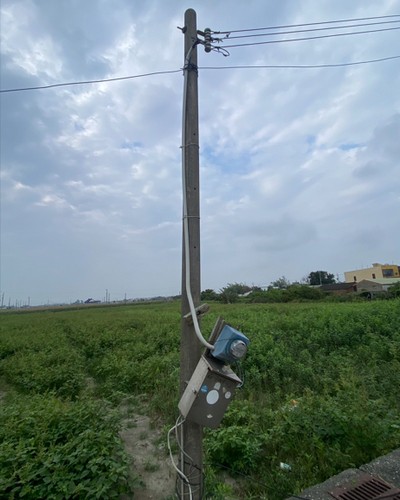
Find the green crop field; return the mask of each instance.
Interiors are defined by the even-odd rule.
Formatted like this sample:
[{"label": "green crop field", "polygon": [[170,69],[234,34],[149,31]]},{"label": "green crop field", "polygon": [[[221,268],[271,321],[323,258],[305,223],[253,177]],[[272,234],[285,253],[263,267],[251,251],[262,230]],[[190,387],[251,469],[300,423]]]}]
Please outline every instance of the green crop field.
[{"label": "green crop field", "polygon": [[[207,498],[282,499],[345,469],[365,463],[400,446],[400,299],[383,301],[340,303],[256,304],[214,304],[201,324],[206,337],[219,315],[248,336],[251,342],[247,359],[234,370],[245,380],[218,429],[204,431]],[[0,313],[0,498],[71,499],[116,498],[131,488],[136,479],[129,474],[129,462],[118,434],[122,404],[139,405],[167,429],[177,416],[179,365],[180,303],[166,303]],[[219,473],[228,471],[235,480],[234,487],[222,483]]]}]

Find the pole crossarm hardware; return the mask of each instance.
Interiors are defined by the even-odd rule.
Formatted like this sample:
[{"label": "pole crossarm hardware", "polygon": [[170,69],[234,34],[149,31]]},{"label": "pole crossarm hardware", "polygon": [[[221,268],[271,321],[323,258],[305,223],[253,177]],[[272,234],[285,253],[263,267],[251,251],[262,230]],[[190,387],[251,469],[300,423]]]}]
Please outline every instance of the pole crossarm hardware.
[{"label": "pole crossarm hardware", "polygon": [[[196,316],[200,319],[203,315],[207,313],[209,310],[210,309],[208,304],[202,304],[195,309]],[[183,316],[187,321],[189,325],[193,325],[193,321],[192,312],[190,312]]]}]

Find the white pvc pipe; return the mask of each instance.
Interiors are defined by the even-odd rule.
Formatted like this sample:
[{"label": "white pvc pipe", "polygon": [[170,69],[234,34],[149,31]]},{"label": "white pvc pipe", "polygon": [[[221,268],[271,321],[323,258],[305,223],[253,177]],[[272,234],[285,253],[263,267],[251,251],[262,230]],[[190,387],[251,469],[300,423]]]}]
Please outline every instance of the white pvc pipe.
[{"label": "white pvc pipe", "polygon": [[190,254],[189,229],[187,209],[186,188],[185,162],[186,136],[185,129],[186,107],[187,89],[188,81],[187,77],[188,73],[187,67],[189,63],[192,51],[195,45],[193,44],[188,53],[185,60],[184,75],[183,107],[182,110],[182,174],[183,196],[183,227],[185,256],[185,276],[186,292],[190,310],[196,335],[201,343],[210,350],[214,350],[214,346],[205,340],[200,329],[191,291],[190,260]]}]

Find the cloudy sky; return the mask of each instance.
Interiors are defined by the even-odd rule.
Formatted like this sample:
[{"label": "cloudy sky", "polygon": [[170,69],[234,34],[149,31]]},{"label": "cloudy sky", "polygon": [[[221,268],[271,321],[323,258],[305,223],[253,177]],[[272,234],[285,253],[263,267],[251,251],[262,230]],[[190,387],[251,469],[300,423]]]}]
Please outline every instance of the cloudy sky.
[{"label": "cloudy sky", "polygon": [[[232,37],[271,32],[267,30],[230,33],[218,46],[386,29],[373,33],[227,48],[230,56],[198,49],[199,66],[225,69],[199,69],[202,288],[219,289],[231,281],[264,286],[283,275],[291,281],[299,280],[315,269],[328,270],[343,279],[343,271],[370,266],[372,262],[400,263],[400,58],[360,65],[321,68],[264,68],[230,69],[226,66],[255,66],[332,65],[400,56],[400,29],[400,16],[333,24],[337,29],[251,38]],[[4,303],[19,301],[36,304],[105,298],[107,289],[111,300],[180,293],[182,244],[181,125],[183,83],[182,71],[122,81],[1,93],[1,291]],[[320,0],[248,1],[108,0],[1,0],[1,90],[178,70],[183,67],[183,19],[186,8],[196,9],[198,30],[230,31],[370,17],[400,15],[400,0]],[[292,31],[333,26],[323,24],[275,30]],[[385,23],[347,29],[344,25],[378,23]]]}]

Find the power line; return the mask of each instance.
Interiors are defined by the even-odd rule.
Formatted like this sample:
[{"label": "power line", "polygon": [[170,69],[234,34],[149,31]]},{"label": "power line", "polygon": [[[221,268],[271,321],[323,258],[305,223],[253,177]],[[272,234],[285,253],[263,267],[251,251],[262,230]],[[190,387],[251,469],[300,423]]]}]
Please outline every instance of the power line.
[{"label": "power line", "polygon": [[227,66],[201,66],[197,69],[204,70],[211,70],[234,69],[290,69],[301,69],[324,68],[344,67],[349,66],[360,65],[373,63],[382,62],[395,59],[399,59],[400,55],[396,55],[383,58],[374,59],[361,61],[350,62],[346,63],[320,64],[312,65],[249,65]]},{"label": "power line", "polygon": [[297,24],[283,25],[273,26],[258,28],[242,29],[238,30],[220,31],[212,31],[213,34],[226,34],[243,32],[260,31],[274,29],[281,29],[299,27],[312,26],[338,23],[349,22],[363,21],[381,19],[400,17],[400,14],[396,14],[392,15],[378,16],[359,18],[355,18],[335,20],[307,23]]},{"label": "power line", "polygon": [[0,93],[6,93],[36,90],[53,88],[60,87],[82,85],[99,83],[119,81],[138,78],[147,77],[157,75],[171,74],[175,73],[179,73],[183,70],[179,69],[177,70],[158,71],[142,74],[111,78],[91,80],[60,83],[38,86],[26,87],[22,88],[0,89]]},{"label": "power line", "polygon": [[[71,86],[120,81],[158,75],[180,73],[182,69],[176,70],[159,71],[142,74],[120,77],[92,80],[68,82],[37,86],[18,88],[0,89],[0,93],[9,93],[53,88]],[[228,39],[231,33],[248,32],[275,29],[289,28],[322,25],[329,24],[360,21],[394,18],[400,17],[400,13],[391,15],[367,17],[363,18],[355,18],[298,24],[271,26],[267,27],[225,31],[212,31],[213,34],[226,34]],[[237,69],[260,68],[291,68],[295,69],[308,68],[322,68],[346,66],[379,62],[398,58],[399,56],[349,63],[332,64],[310,65],[275,65],[253,66],[204,67],[200,69]],[[395,30],[400,29],[400,27],[393,27],[373,30],[345,33],[338,33],[313,37],[309,37],[267,41],[239,44],[224,45],[224,48],[230,48],[289,42],[311,40],[341,36],[345,36]],[[245,38],[253,36],[263,36],[287,34],[343,28],[348,28],[358,26],[362,26],[400,22],[399,20],[374,23],[369,23],[352,26],[349,25],[340,27],[338,26],[288,32],[274,33],[268,33],[256,35],[247,35],[229,38]],[[215,51],[220,48],[214,47]],[[221,38],[218,42],[224,41]]]},{"label": "power line", "polygon": [[374,26],[386,24],[400,23],[400,18],[399,20],[395,20],[380,22],[343,25],[316,28],[312,28],[300,30],[281,31],[266,33],[261,33],[245,35],[233,36],[227,35],[225,39],[221,39],[216,41],[223,41],[226,39],[232,40],[235,39],[252,38],[254,37],[273,36],[291,34],[312,32],[321,31],[327,31],[337,29],[345,29],[361,27],[368,26]]},{"label": "power line", "polygon": [[400,29],[400,27],[394,27],[390,28],[386,28],[374,30],[369,30],[359,31],[347,33],[338,33],[326,35],[321,35],[313,37],[294,38],[290,39],[276,40],[271,40],[260,42],[254,42],[250,43],[238,44],[224,45],[223,48],[232,48],[248,46],[254,46],[259,45],[280,43],[291,42],[303,41],[319,39],[353,35],[366,34],[387,31],[391,31]]},{"label": "power line", "polygon": [[[226,66],[201,66],[197,68],[200,70],[213,70],[236,69],[310,69],[342,67],[368,64],[382,62],[400,58],[400,55],[381,58],[343,63],[321,64],[299,65],[248,65]],[[181,73],[182,69],[173,70],[160,71],[143,74],[103,79],[69,82],[21,88],[0,89],[0,93],[7,93],[46,89],[69,86],[82,85],[109,82],[120,81],[156,75]]]}]

